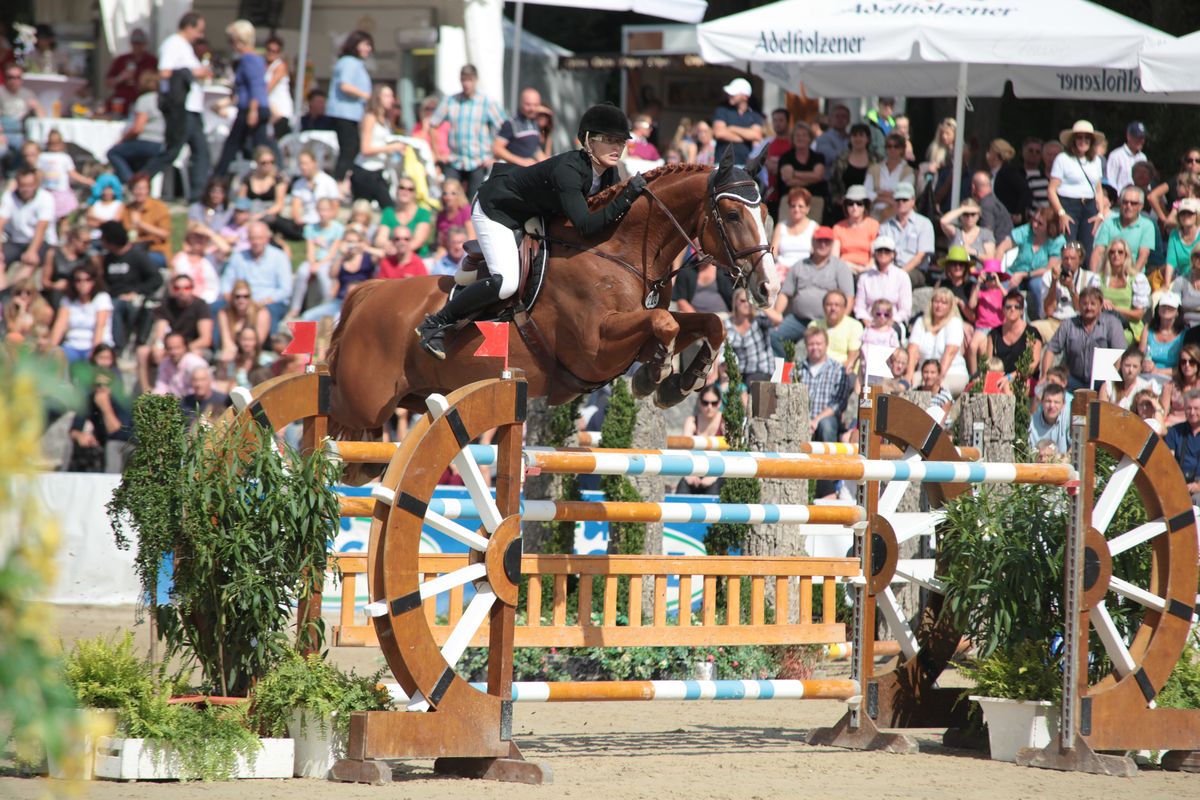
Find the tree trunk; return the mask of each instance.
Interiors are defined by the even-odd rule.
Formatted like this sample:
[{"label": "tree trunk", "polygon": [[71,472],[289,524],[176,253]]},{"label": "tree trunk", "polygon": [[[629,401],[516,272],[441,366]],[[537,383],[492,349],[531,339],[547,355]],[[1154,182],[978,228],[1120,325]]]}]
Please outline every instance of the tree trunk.
[{"label": "tree trunk", "polygon": [[[545,445],[550,441],[550,432],[551,410],[545,398],[535,397],[528,401],[525,428],[525,443],[530,446]],[[523,489],[523,497],[528,500],[551,500],[558,499],[558,476],[550,473],[526,477]],[[543,553],[552,533],[552,523],[532,522],[522,522],[523,551],[527,553]]]},{"label": "tree trunk", "polygon": [[[653,395],[645,398],[635,398],[637,410],[631,445],[636,449],[665,449],[668,434],[665,415],[653,404]],[[665,496],[668,479],[658,476],[630,476],[631,481],[645,502],[662,502]],[[647,523],[645,527],[643,552],[648,555],[660,555],[664,553],[663,525],[659,523]],[[654,580],[643,580],[642,607],[648,613],[654,606]]]}]

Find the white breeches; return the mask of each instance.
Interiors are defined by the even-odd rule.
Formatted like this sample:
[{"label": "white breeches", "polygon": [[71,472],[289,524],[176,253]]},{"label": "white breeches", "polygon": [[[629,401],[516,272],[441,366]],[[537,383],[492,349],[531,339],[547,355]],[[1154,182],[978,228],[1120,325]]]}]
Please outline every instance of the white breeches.
[{"label": "white breeches", "polygon": [[512,296],[518,290],[519,274],[519,255],[514,231],[502,224],[490,219],[476,202],[473,207],[471,218],[480,247],[484,255],[491,274],[500,277],[502,282],[499,291],[499,297],[502,301]]}]

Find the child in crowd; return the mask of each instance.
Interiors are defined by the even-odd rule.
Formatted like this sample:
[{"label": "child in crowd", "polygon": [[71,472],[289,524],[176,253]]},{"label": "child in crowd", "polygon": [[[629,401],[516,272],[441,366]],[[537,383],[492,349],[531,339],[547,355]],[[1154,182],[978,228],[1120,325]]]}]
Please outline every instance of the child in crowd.
[{"label": "child in crowd", "polygon": [[87,225],[91,230],[91,239],[99,239],[99,226],[108,221],[120,219],[124,212],[124,205],[122,200],[123,188],[116,176],[111,173],[105,173],[97,177],[93,185],[86,216]]},{"label": "child in crowd", "polygon": [[350,218],[345,228],[356,227],[366,232],[365,251],[375,259],[382,257],[382,249],[376,248],[370,243],[375,242],[379,227],[375,220],[375,216],[373,208],[368,200],[361,199],[355,201],[351,206]]},{"label": "child in crowd", "polygon": [[336,217],[338,210],[338,203],[330,198],[322,198],[317,202],[318,222],[305,224],[303,232],[306,243],[306,261],[299,266],[293,286],[293,294],[288,317],[293,318],[299,315],[302,310],[325,303],[330,297],[330,267],[340,250],[343,237],[347,229]]},{"label": "child in crowd", "polygon": [[72,181],[90,187],[94,184],[93,180],[78,172],[74,161],[66,151],[66,144],[60,131],[56,129],[50,131],[47,138],[46,151],[40,154],[34,163],[41,174],[42,186],[54,198],[56,219],[61,219],[75,210],[78,206],[78,199],[72,187]]},{"label": "child in crowd", "polygon": [[899,336],[894,325],[893,312],[894,306],[888,299],[877,299],[871,306],[871,321],[862,334],[862,344],[888,347],[894,349],[900,347]]},{"label": "child in crowd", "polygon": [[219,256],[222,260],[226,260],[234,251],[246,249],[248,245],[248,231],[252,218],[252,202],[244,197],[235,201],[232,216],[227,224],[220,230],[219,235],[213,242],[217,245]]},{"label": "child in crowd", "polygon": [[207,228],[199,223],[193,221],[188,223],[182,249],[174,256],[170,266],[168,282],[173,282],[176,276],[185,275],[192,279],[194,287],[194,296],[210,304],[216,303],[220,296],[220,279],[214,266],[206,254],[209,248],[210,238]]},{"label": "child in crowd", "polygon": [[953,402],[953,395],[942,384],[941,366],[936,359],[928,359],[921,363],[921,382],[920,391],[928,392],[932,395],[928,409],[932,412],[936,409],[940,412],[938,417],[939,423]]},{"label": "child in crowd", "polygon": [[365,231],[360,227],[353,225],[346,229],[341,244],[327,271],[331,279],[329,300],[305,311],[300,318],[305,321],[318,321],[324,317],[337,317],[340,313],[342,305],[352,290],[362,283],[375,277],[377,263],[370,254]]},{"label": "child in crowd", "polygon": [[892,380],[898,383],[904,391],[911,389],[911,385],[906,379],[909,363],[909,356],[906,348],[897,347],[888,360],[888,365],[892,375]]}]

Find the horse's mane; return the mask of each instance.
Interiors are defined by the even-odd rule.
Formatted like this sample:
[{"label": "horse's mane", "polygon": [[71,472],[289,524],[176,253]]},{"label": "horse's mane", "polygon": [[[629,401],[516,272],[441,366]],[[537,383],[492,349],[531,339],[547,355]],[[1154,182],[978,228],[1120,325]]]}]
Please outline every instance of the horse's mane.
[{"label": "horse's mane", "polygon": [[[690,163],[678,163],[674,164],[665,164],[642,174],[646,181],[650,183],[661,177],[678,174],[699,173],[706,173],[712,170],[712,166]],[[590,209],[605,205],[616,197],[624,188],[626,182],[622,181],[607,188],[588,198],[588,205]]]}]

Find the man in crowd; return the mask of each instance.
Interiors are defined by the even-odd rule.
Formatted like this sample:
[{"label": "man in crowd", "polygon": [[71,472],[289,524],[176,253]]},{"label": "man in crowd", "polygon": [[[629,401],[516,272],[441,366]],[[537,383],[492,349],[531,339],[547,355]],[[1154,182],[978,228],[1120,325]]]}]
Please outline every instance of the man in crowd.
[{"label": "man in crowd", "polygon": [[137,352],[140,385],[149,386],[150,366],[159,364],[163,360],[166,334],[172,332],[182,333],[190,351],[207,358],[213,348],[214,321],[210,307],[204,300],[196,296],[194,282],[189,275],[179,273],[171,283],[171,293],[154,312],[154,320],[149,338],[150,344],[139,346]]},{"label": "man in crowd", "polygon": [[291,261],[285,253],[270,243],[271,233],[265,222],[257,221],[250,224],[248,231],[248,247],[233,254],[226,265],[222,278],[222,294],[228,296],[237,280],[245,280],[250,287],[253,301],[258,305],[266,307],[270,313],[272,331],[286,313],[293,289],[293,271]]},{"label": "man in crowd", "polygon": [[7,281],[12,282],[34,275],[35,270],[42,264],[49,247],[57,244],[54,201],[51,195],[40,187],[39,174],[32,164],[20,169],[17,173],[14,190],[5,193],[0,201],[0,227],[5,239],[0,255],[0,282],[5,280],[3,273],[8,272]]},{"label": "man in crowd", "polygon": [[449,137],[450,159],[447,177],[458,179],[465,187],[468,200],[473,199],[493,162],[493,139],[506,120],[506,114],[497,102],[477,93],[478,75],[475,65],[467,64],[460,71],[461,92],[443,99],[429,124],[434,128],[448,120],[450,124]]},{"label": "man in crowd", "polygon": [[895,98],[886,96],[878,98],[877,107],[866,113],[865,121],[869,127],[871,139],[870,148],[875,154],[877,158],[884,159],[886,138],[895,127],[896,121],[893,115],[895,107]]},{"label": "man in crowd", "polygon": [[425,264],[412,248],[413,233],[406,225],[398,225],[392,231],[389,237],[383,258],[381,259],[376,277],[386,279],[398,279],[429,274]]},{"label": "man in crowd", "polygon": [[1172,426],[1164,437],[1164,441],[1173,454],[1183,473],[1193,505],[1200,504],[1200,390],[1192,389],[1184,393],[1184,408],[1185,420]]},{"label": "man in crowd", "polygon": [[203,123],[204,93],[202,81],[212,77],[212,69],[199,61],[194,49],[195,43],[204,37],[206,24],[203,15],[190,10],[180,18],[177,32],[166,38],[159,49],[158,62],[160,78],[161,106],[166,125],[164,149],[145,166],[145,174],[152,176],[173,164],[185,144],[189,147],[190,202],[200,201],[209,172],[209,151]]},{"label": "man in crowd", "polygon": [[25,119],[30,116],[46,116],[33,92],[24,86],[24,69],[13,62],[4,66],[4,81],[0,88],[0,177],[22,166],[21,147],[25,140]]},{"label": "man in crowd", "polygon": [[541,130],[538,120],[539,113],[548,111],[542,104],[540,95],[536,89],[526,88],[520,94],[518,114],[502,124],[493,144],[493,155],[497,160],[521,166],[529,166],[546,159],[547,155],[541,141]]},{"label": "man in crowd", "polygon": [[1098,272],[1103,267],[1107,246],[1118,237],[1128,244],[1132,258],[1128,266],[1130,273],[1144,273],[1149,256],[1155,245],[1156,235],[1155,223],[1141,213],[1145,202],[1144,190],[1130,184],[1121,191],[1119,212],[1105,220],[1097,230],[1090,262],[1091,271]]},{"label": "man in crowd", "polygon": [[1020,210],[1025,211],[1047,207],[1049,203],[1047,193],[1049,180],[1048,171],[1043,172],[1042,155],[1044,145],[1042,140],[1037,137],[1028,137],[1022,142],[1021,156],[1026,185],[1026,195],[1029,204],[1028,208]]},{"label": "man in crowd", "polygon": [[301,131],[314,130],[335,130],[332,120],[326,113],[327,94],[321,89],[312,89],[309,94],[307,100],[307,111],[300,119]]},{"label": "man in crowd", "polygon": [[713,134],[716,141],[715,158],[719,164],[726,150],[732,149],[734,165],[744,166],[752,149],[764,137],[763,116],[749,106],[752,89],[750,82],[744,78],[736,78],[723,88],[729,101],[715,110],[712,123]]},{"label": "man in crowd", "polygon": [[1066,406],[1065,390],[1057,384],[1047,383],[1043,389],[1040,403],[1031,416],[1028,443],[1031,452],[1038,452],[1040,443],[1049,440],[1058,454],[1067,454],[1070,450],[1070,414]]},{"label": "man in crowd", "polygon": [[854,314],[857,319],[866,324],[870,324],[873,302],[882,299],[890,301],[893,305],[893,321],[904,325],[908,323],[912,313],[912,284],[908,273],[894,265],[896,245],[891,237],[880,234],[874,241],[872,247],[874,266],[860,276],[855,303]]},{"label": "man in crowd", "polygon": [[993,190],[991,174],[985,170],[979,170],[972,177],[972,195],[980,205],[980,214],[979,225],[992,231],[996,242],[1003,242],[1011,233],[1013,229],[1012,213],[996,196]]},{"label": "man in crowd", "polygon": [[181,406],[190,426],[199,421],[209,421],[221,415],[230,405],[229,396],[214,389],[211,369],[204,365],[192,370],[190,378],[190,392],[181,398]]},{"label": "man in crowd", "polygon": [[207,363],[203,358],[188,350],[183,334],[176,332],[168,333],[165,339],[165,357],[160,364],[152,392],[159,395],[171,395],[181,399],[192,391],[191,377],[194,371],[201,368],[208,369]]},{"label": "man in crowd", "polygon": [[814,142],[812,149],[821,154],[825,159],[825,163],[830,169],[841,154],[849,149],[850,137],[848,132],[851,116],[847,106],[840,104],[833,107],[830,117],[830,125]]},{"label": "man in crowd", "polygon": [[1147,134],[1145,124],[1139,121],[1134,121],[1127,126],[1125,143],[1111,151],[1105,160],[1107,183],[1119,192],[1133,183],[1132,172],[1134,164],[1147,161],[1147,156],[1144,150]]},{"label": "man in crowd", "polygon": [[927,272],[935,246],[935,236],[932,221],[915,210],[915,189],[911,183],[904,182],[897,185],[893,195],[895,214],[881,225],[879,234],[890,237],[896,244],[896,264],[908,274],[914,289],[927,284]]},{"label": "man in crowd", "polygon": [[764,168],[767,178],[767,187],[765,195],[770,215],[773,219],[777,218],[782,195],[780,191],[779,168],[779,158],[792,149],[790,115],[786,108],[777,108],[771,114],[772,135],[759,145],[765,152]]},{"label": "man in crowd", "polygon": [[[803,384],[808,390],[810,415],[809,430],[812,441],[825,442],[838,442],[840,421],[849,393],[849,379],[844,368],[827,357],[828,337],[824,330],[812,326],[805,333],[806,358],[800,365],[799,373],[794,382]],[[836,493],[836,481],[818,481],[816,485],[816,497],[824,498]]]},{"label": "man in crowd", "polygon": [[[1013,223],[1022,220],[1030,204],[1029,189],[1024,168],[1015,161],[1016,151],[1007,140],[999,138],[992,141],[985,156],[995,196],[1010,213]],[[1003,240],[997,239],[997,243]]]},{"label": "man in crowd", "polygon": [[828,291],[823,299],[823,318],[812,321],[808,327],[824,330],[828,337],[827,354],[829,358],[846,368],[847,372],[853,374],[856,370],[862,345],[863,325],[849,314],[849,295],[838,289]]},{"label": "man in crowd", "polygon": [[836,289],[847,297],[853,294],[853,276],[849,265],[832,255],[834,231],[826,226],[821,226],[813,233],[813,250],[809,257],[793,265],[784,280],[774,307],[764,312],[775,326],[771,332],[772,347],[776,355],[783,356],[783,341],[799,341],[809,323],[821,317],[826,293]]},{"label": "man in crowd", "polygon": [[157,72],[158,62],[156,56],[148,51],[147,44],[148,38],[144,30],[136,27],[130,34],[130,51],[117,56],[112,62],[105,77],[105,85],[112,93],[107,102],[109,112],[121,117],[128,114],[139,94],[139,80],[142,72]]},{"label": "man in crowd", "polygon": [[106,288],[113,301],[112,327],[115,349],[120,353],[131,339],[144,338],[145,329],[141,312],[146,302],[162,285],[160,271],[143,248],[137,247],[130,241],[127,231],[119,222],[109,221],[100,225],[100,244],[104,253],[102,261]]},{"label": "man in crowd", "polygon": [[434,262],[430,268],[429,273],[433,275],[448,275],[452,276],[456,273],[464,255],[464,246],[468,237],[466,229],[461,226],[452,226],[447,230],[446,241],[446,253]]},{"label": "man in crowd", "polygon": [[1090,281],[1092,272],[1081,268],[1084,259],[1082,247],[1078,242],[1072,241],[1065,244],[1061,254],[1061,260],[1058,266],[1046,271],[1040,279],[1044,285],[1043,298],[1043,319],[1032,322],[1042,335],[1044,341],[1049,341],[1057,330],[1061,322],[1077,315],[1078,294]]},{"label": "man in crowd", "polygon": [[1124,349],[1126,345],[1123,329],[1118,317],[1114,314],[1103,313],[1103,294],[1099,288],[1087,287],[1078,292],[1078,315],[1062,322],[1050,342],[1042,359],[1041,371],[1043,378],[1052,366],[1056,355],[1062,355],[1064,363],[1070,374],[1068,388],[1072,391],[1091,388],[1093,351],[1098,348]]}]

